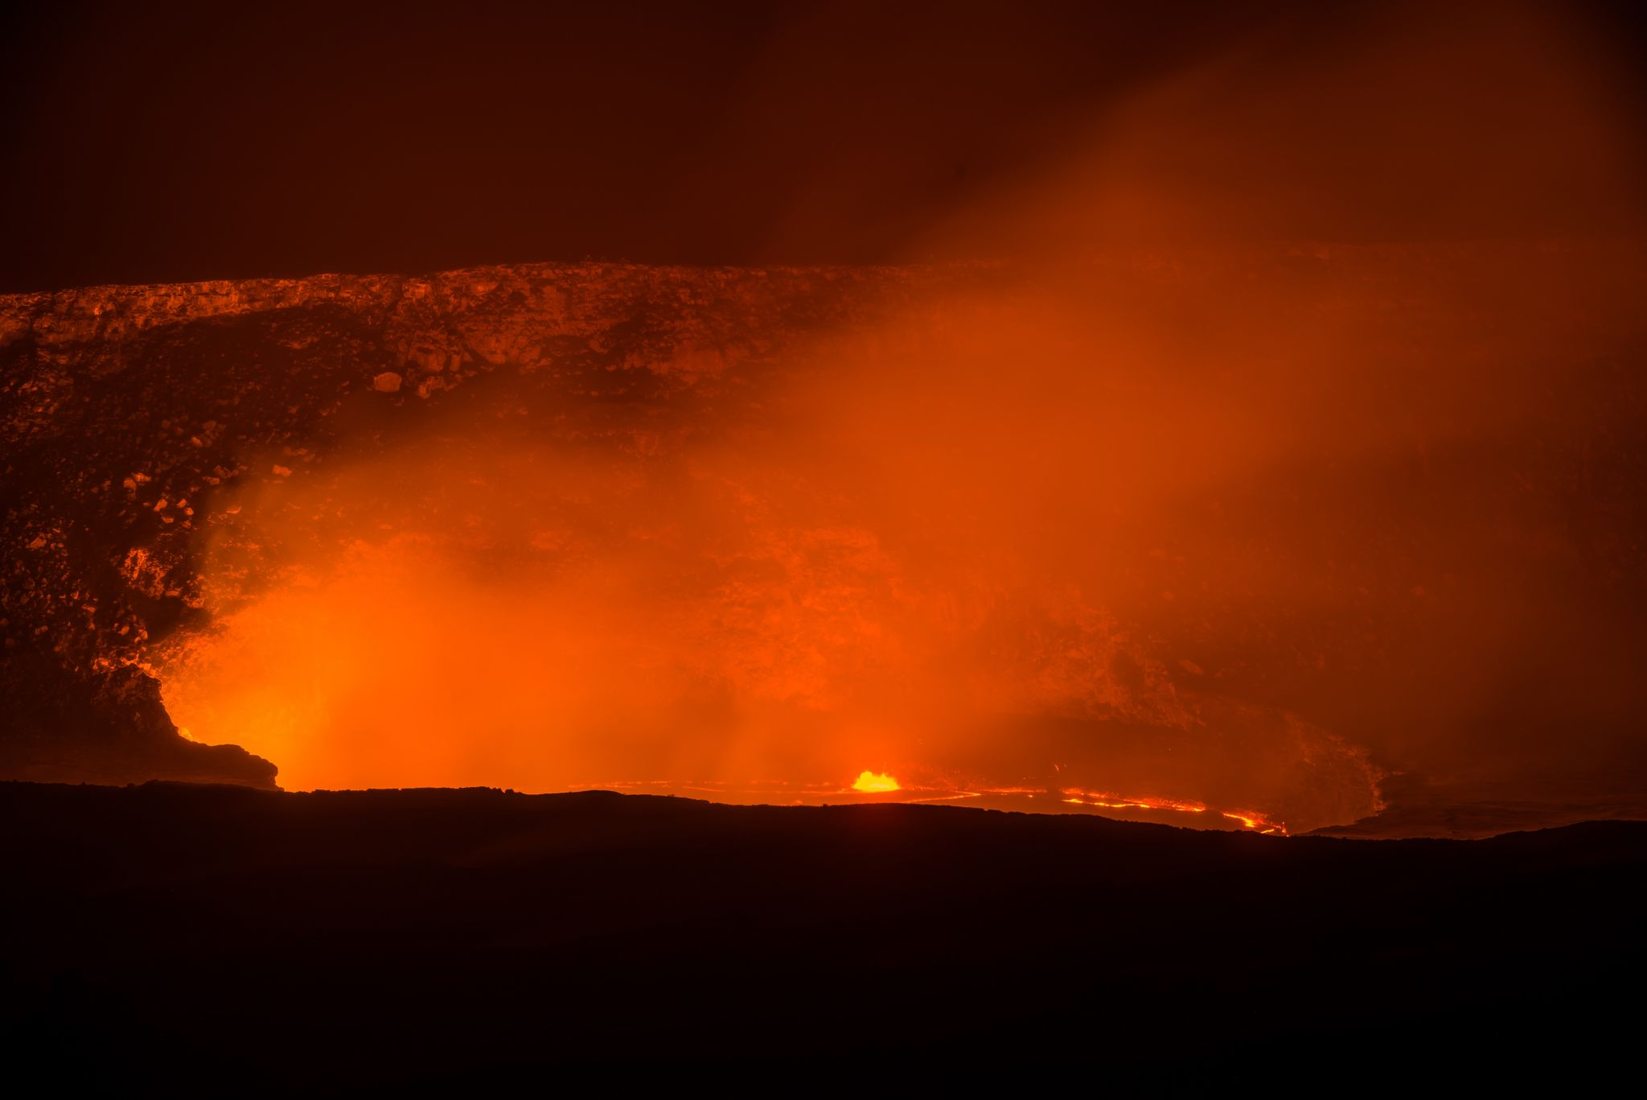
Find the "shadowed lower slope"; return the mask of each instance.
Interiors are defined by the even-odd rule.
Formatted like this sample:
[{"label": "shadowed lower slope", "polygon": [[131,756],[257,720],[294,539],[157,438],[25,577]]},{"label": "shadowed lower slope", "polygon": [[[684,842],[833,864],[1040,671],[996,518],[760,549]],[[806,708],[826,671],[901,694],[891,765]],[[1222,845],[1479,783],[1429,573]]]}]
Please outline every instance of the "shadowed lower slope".
[{"label": "shadowed lower slope", "polygon": [[476,789],[303,795],[163,785],[124,789],[0,785],[0,843],[13,903],[0,918],[9,1058],[109,1084],[340,1090],[409,1083],[499,1083],[572,1067],[761,1064],[760,1087],[885,1067],[924,1082],[989,1069],[1027,1073],[1073,1063],[1107,1079],[1186,1083],[1236,1070],[1297,1080],[1396,1079],[1420,1068],[1490,1077],[1546,1070],[1574,1083],[1628,1056],[1617,991],[1637,988],[1644,970],[1635,905],[1647,857],[1647,823],[1610,822],[1476,842],[1279,839],[1108,822],[921,807],[765,808],[595,793],[530,797]]}]

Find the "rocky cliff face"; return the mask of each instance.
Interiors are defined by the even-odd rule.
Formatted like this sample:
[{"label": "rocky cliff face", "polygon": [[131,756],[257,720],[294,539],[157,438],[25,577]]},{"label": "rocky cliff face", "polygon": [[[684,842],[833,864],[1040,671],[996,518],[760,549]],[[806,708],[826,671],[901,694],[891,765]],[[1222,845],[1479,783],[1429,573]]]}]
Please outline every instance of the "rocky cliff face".
[{"label": "rocky cliff face", "polygon": [[[7,708],[0,736],[0,776],[121,782],[160,777],[272,784],[275,767],[236,748],[200,746],[177,736],[142,657],[150,645],[200,617],[199,538],[227,489],[259,479],[296,477],[358,441],[336,427],[340,411],[363,398],[394,408],[433,401],[500,370],[557,394],[582,431],[605,433],[635,430],[628,409],[659,401],[770,354],[783,337],[838,321],[911,278],[890,270],[720,270],[599,265],[472,269],[425,278],[344,276],[130,287],[0,297],[0,434],[5,578],[0,590],[0,686]],[[272,454],[276,460],[252,470],[246,458]]]},{"label": "rocky cliff face", "polygon": [[[1631,246],[1471,246],[1125,256],[1046,276],[990,266],[771,270],[552,265],[475,269],[424,277],[343,277],[104,288],[0,298],[1,777],[79,780],[218,779],[269,786],[280,763],[179,735],[152,666],[171,640],[198,637],[237,596],[276,590],[270,539],[325,541],[333,559],[393,528],[439,547],[446,589],[377,633],[332,647],[366,654],[354,707],[333,708],[327,737],[375,720],[369,700],[392,695],[405,721],[441,700],[420,681],[441,675],[474,691],[477,754],[486,728],[577,714],[594,733],[564,754],[609,770],[628,733],[657,718],[636,759],[690,730],[717,760],[746,751],[721,731],[761,724],[792,743],[761,760],[778,774],[851,775],[889,759],[1102,804],[1118,790],[1259,811],[1299,828],[1349,821],[1376,810],[1381,773],[1458,777],[1525,801],[1554,767],[1586,794],[1632,792],[1646,698],[1630,675],[1647,653],[1643,417],[1642,251]],[[316,597],[371,618],[377,593],[419,582],[406,541],[378,540],[363,566]],[[447,634],[400,638],[462,596],[522,642],[467,633],[460,608]],[[440,782],[569,783],[510,761]],[[248,646],[239,660],[281,659],[324,630],[291,613],[285,650]],[[491,704],[559,661],[553,700]],[[260,721],[252,692],[204,740],[264,745],[227,727]],[[223,661],[196,680],[221,697],[240,666]],[[530,445],[501,456],[489,437],[505,434]],[[511,577],[573,577],[552,592]]]}]

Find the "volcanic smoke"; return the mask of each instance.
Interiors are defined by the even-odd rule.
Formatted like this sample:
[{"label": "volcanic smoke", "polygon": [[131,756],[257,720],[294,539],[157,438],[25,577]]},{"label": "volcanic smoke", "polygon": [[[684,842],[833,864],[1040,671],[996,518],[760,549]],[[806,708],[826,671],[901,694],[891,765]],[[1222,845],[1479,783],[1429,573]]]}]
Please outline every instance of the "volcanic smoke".
[{"label": "volcanic smoke", "polygon": [[[215,492],[199,527],[206,624],[159,640],[149,653],[172,718],[200,741],[237,743],[278,763],[288,787],[491,784],[532,790],[644,782],[822,790],[1044,791],[1050,805],[1156,808],[1258,828],[1308,829],[1377,813],[1387,775],[1529,787],[1540,774],[1625,757],[1642,714],[1639,558],[1640,503],[1627,476],[1641,456],[1639,383],[1617,367],[1642,342],[1640,237],[1575,235],[1578,213],[1630,208],[1636,152],[1571,34],[1504,7],[1492,27],[1382,16],[1322,47],[1262,39],[1173,75],[1095,120],[1080,145],[1040,171],[970,196],[910,256],[999,258],[885,268],[825,324],[752,315],[734,338],[675,340],[588,401],[549,353],[526,367],[504,342],[409,348],[402,368],[361,379],[337,408],[336,446],[313,454],[246,448],[243,477]],[[484,270],[413,282],[434,317],[463,297],[538,317],[553,305]],[[1348,207],[1424,230],[1407,241],[1312,239]],[[1519,239],[1466,240],[1481,208],[1526,225]]]}]

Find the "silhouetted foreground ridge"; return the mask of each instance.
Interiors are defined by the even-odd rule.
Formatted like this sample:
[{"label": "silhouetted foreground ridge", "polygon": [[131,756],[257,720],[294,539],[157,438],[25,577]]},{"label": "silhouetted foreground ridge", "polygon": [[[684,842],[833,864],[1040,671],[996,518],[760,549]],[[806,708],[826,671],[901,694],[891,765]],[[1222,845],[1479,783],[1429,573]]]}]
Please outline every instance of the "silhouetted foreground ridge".
[{"label": "silhouetted foreground ridge", "polygon": [[0,831],[10,901],[4,908],[4,1035],[13,1072],[41,1069],[49,1080],[163,1088],[351,1090],[370,1085],[497,1084],[566,1068],[700,1066],[760,1059],[819,1080],[876,1067],[918,1082],[994,1069],[1023,1074],[1075,1062],[1111,1081],[1214,1082],[1233,1069],[1271,1080],[1373,1080],[1435,1070],[1476,1080],[1548,1071],[1568,1082],[1626,1065],[1637,1036],[1615,1012],[1643,977],[1638,891],[1647,865],[1647,823],[1608,822],[1472,842],[1281,839],[1062,817],[888,805],[841,808],[746,808],[601,793],[532,797],[479,789],[303,794],[159,784],[126,788],[0,784]]}]

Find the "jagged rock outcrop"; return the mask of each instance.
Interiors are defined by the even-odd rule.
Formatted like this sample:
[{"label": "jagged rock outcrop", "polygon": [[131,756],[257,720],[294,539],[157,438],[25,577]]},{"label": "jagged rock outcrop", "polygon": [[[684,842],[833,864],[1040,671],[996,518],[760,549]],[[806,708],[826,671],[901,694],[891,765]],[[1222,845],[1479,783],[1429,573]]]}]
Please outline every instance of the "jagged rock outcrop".
[{"label": "jagged rock outcrop", "polygon": [[[1198,765],[1194,783],[1270,768],[1278,802],[1235,805],[1282,812],[1296,827],[1357,819],[1375,809],[1377,767],[1439,771],[1481,761],[1512,787],[1554,766],[1587,768],[1608,782],[1639,757],[1640,692],[1627,682],[1643,645],[1642,328],[1634,303],[1647,263],[1637,245],[1272,248],[1235,253],[1111,258],[1030,286],[1082,322],[1095,311],[1122,333],[1113,356],[1091,355],[1122,409],[1104,429],[1132,439],[1115,454],[1074,447],[1093,468],[1066,473],[1004,452],[1034,451],[1042,415],[1075,439],[1099,389],[1086,387],[1075,417],[1058,408],[1060,377],[1026,372],[1013,342],[967,380],[968,416],[945,425],[938,470],[982,475],[1016,461],[988,516],[949,532],[959,556],[1022,516],[1000,500],[1067,480],[1070,500],[1046,500],[1053,527],[1076,507],[1111,557],[1089,570],[1084,546],[1063,546],[1045,592],[1001,597],[972,638],[980,664],[1002,671],[1001,728],[980,731],[978,760],[950,758],[956,770],[1006,768],[994,747],[1009,744],[1048,769],[1086,750],[1095,773]],[[481,435],[499,423],[493,406],[530,404],[534,438],[600,463],[646,461],[727,428],[767,433],[772,379],[810,339],[849,331],[872,343],[878,319],[896,316],[960,352],[1019,274],[994,266],[758,270],[581,264],[472,269],[425,277],[341,276],[81,290],[0,298],[0,777],[111,781],[174,777],[272,784],[274,766],[231,747],[209,748],[178,736],[146,663],[158,643],[204,624],[203,536],[247,490],[280,483],[292,490],[264,520],[323,521],[304,494],[334,469],[444,431]],[[819,675],[902,614],[949,615],[958,567],[918,592],[872,522],[842,508],[840,521],[806,514],[732,568],[691,547],[710,626],[747,635],[740,671],[758,680],[772,651]],[[1129,530],[1101,508],[1137,481],[1202,463],[1169,510],[1134,510]],[[973,424],[990,433],[997,369],[1019,417],[973,465],[949,463]],[[866,387],[899,407],[865,436],[870,451],[923,415],[923,394]],[[1218,444],[1195,453],[1204,431],[1257,438],[1227,470]],[[784,618],[785,598],[811,584],[838,602]],[[1088,570],[1091,605],[1062,595],[1060,570]],[[876,399],[844,395],[830,428],[846,427]],[[919,382],[939,397],[952,378],[942,360]],[[950,484],[951,519],[971,508],[971,485]],[[658,463],[660,500],[684,464]],[[841,365],[825,356],[802,368],[825,374]],[[461,446],[427,459],[463,463]],[[1173,401],[1197,406],[1181,425]]]},{"label": "jagged rock outcrop", "polygon": [[197,534],[221,492],[248,476],[246,455],[274,450],[282,457],[254,476],[292,476],[340,447],[337,413],[362,398],[428,403],[494,370],[533,375],[597,432],[633,427],[609,412],[688,387],[736,362],[768,355],[783,335],[838,321],[911,277],[892,269],[739,270],[597,265],[546,265],[459,271],[425,278],[328,276],[83,290],[0,297],[0,539],[7,571],[0,588],[1,776],[110,782],[172,777],[272,784],[274,766],[232,747],[207,747],[179,738],[142,663],[145,647],[199,614]]}]

